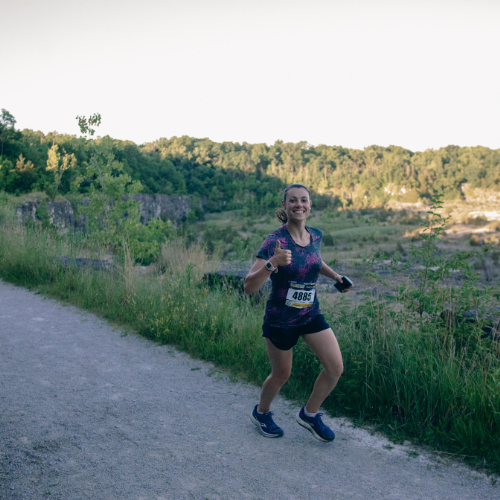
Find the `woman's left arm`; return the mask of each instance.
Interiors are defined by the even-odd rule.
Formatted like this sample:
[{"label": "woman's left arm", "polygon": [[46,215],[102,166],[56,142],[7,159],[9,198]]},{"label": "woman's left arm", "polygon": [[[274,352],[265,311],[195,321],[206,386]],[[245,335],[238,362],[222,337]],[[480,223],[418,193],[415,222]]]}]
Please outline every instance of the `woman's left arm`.
[{"label": "woman's left arm", "polygon": [[342,282],[342,277],[332,269],[323,261],[322,262],[322,266],[319,273],[327,277],[335,280],[339,282]]}]

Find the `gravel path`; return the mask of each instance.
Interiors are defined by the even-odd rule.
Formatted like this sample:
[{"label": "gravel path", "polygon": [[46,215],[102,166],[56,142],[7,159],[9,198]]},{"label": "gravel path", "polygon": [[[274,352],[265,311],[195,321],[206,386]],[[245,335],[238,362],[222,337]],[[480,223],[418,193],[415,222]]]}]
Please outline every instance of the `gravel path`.
[{"label": "gravel path", "polygon": [[232,381],[208,364],[195,360],[167,346],[159,346],[134,334],[124,335],[96,316],[0,281],[0,499],[37,498],[122,500],[155,499],[315,499],[470,499],[500,499],[500,488],[483,475],[470,472],[465,466],[440,463],[422,451],[403,446],[391,447],[385,439],[352,427],[347,419],[326,419],[335,429],[337,438],[333,444],[320,443],[294,421],[296,405],[279,398],[274,406],[275,418],[286,432],[282,439],[267,439],[260,436],[248,416],[258,398],[259,388]]}]

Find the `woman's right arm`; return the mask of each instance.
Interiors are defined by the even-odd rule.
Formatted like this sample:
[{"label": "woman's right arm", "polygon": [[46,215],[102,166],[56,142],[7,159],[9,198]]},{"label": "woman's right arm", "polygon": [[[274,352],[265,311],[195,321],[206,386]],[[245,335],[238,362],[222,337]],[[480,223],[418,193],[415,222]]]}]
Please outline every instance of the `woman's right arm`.
[{"label": "woman's right arm", "polygon": [[[261,288],[272,273],[265,266],[266,260],[261,258],[257,258],[245,279],[244,285],[244,289],[245,293],[249,294],[253,293]],[[274,261],[274,257],[268,260],[273,264],[274,268],[278,266]]]},{"label": "woman's right arm", "polygon": [[[245,279],[244,288],[245,293],[250,294],[255,292],[262,287],[271,273],[265,266],[266,260],[258,257]],[[273,257],[269,259],[274,268],[278,268],[278,266],[285,266],[291,263],[291,251],[289,250],[281,249],[281,243],[278,239]]]}]

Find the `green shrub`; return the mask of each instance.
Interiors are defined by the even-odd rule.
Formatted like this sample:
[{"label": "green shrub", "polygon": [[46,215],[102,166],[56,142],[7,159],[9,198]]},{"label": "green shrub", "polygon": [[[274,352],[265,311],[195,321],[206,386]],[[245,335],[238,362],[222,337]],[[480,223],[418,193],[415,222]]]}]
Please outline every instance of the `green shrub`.
[{"label": "green shrub", "polygon": [[324,234],[323,235],[323,239],[322,241],[325,246],[334,246],[334,239],[332,235],[328,233]]},{"label": "green shrub", "polygon": [[13,197],[9,196],[6,192],[0,191],[0,225],[14,221],[16,217],[15,209],[12,200]]},{"label": "green shrub", "polygon": [[383,209],[383,210],[378,211],[375,216],[378,221],[380,222],[384,222],[386,221],[389,214],[388,211],[387,211]]},{"label": "green shrub", "polygon": [[488,220],[484,218],[480,217],[471,218],[469,217],[466,222],[469,225],[479,226],[483,226],[488,225]]},{"label": "green shrub", "polygon": [[492,254],[492,259],[494,264],[497,265],[498,265],[499,262],[500,252],[496,251],[493,251]]},{"label": "green shrub", "polygon": [[401,255],[406,255],[406,252],[401,243],[401,242],[398,241],[396,247],[396,251]]},{"label": "green shrub", "polygon": [[472,235],[469,241],[469,244],[472,246],[479,246],[481,241],[479,237],[478,236],[474,234],[475,235]]}]

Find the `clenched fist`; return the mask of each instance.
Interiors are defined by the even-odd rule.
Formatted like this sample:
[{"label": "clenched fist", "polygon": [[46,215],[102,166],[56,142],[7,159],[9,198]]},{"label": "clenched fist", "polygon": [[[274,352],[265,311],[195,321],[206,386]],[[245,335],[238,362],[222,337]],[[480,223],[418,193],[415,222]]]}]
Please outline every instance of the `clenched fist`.
[{"label": "clenched fist", "polygon": [[276,267],[281,266],[286,266],[290,264],[292,259],[292,255],[291,250],[281,249],[281,243],[278,239],[276,246],[274,255],[271,260],[273,265]]}]

